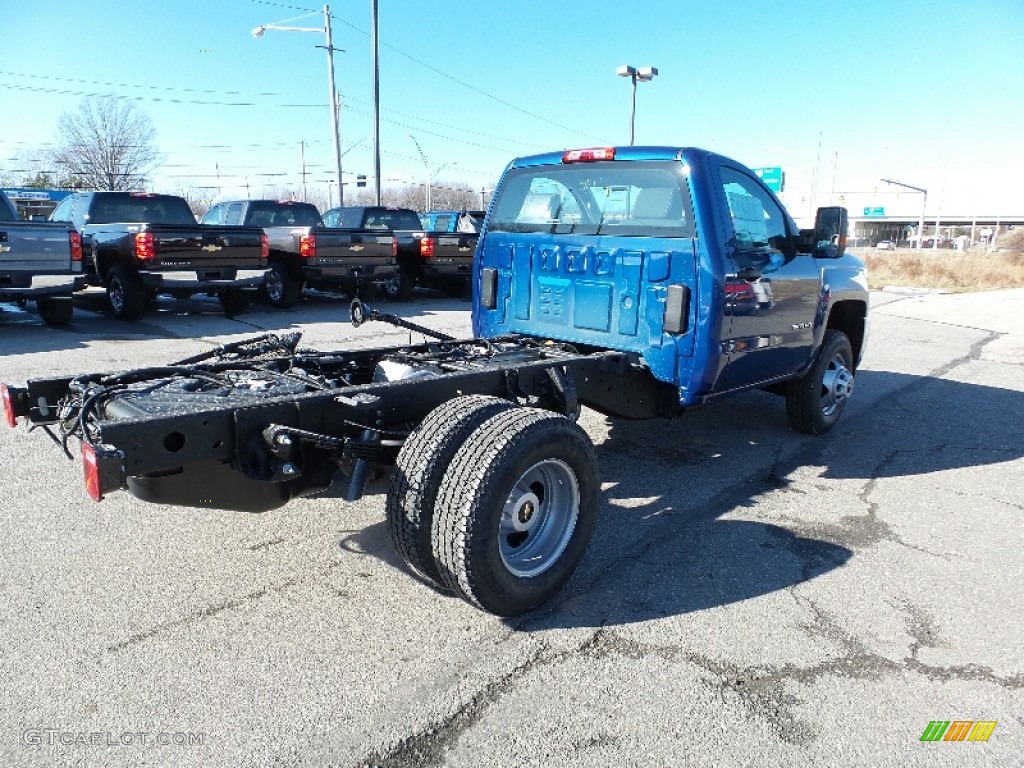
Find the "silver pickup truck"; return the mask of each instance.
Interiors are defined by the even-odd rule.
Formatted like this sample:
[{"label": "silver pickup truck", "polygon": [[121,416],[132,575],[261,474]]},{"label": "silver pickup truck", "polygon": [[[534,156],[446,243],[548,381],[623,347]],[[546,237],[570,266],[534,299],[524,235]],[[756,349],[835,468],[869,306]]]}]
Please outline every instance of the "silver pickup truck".
[{"label": "silver pickup truck", "polygon": [[56,325],[69,323],[73,310],[73,292],[85,286],[82,264],[82,243],[79,233],[68,223],[24,221],[19,218],[15,208],[4,194],[0,191],[0,301],[15,301],[22,303],[31,298],[35,301],[40,315],[47,324]]}]

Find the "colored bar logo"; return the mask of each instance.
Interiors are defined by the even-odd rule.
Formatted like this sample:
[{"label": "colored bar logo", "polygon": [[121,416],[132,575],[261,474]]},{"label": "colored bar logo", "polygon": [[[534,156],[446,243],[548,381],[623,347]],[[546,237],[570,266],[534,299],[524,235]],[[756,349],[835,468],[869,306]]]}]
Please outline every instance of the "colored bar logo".
[{"label": "colored bar logo", "polygon": [[920,738],[920,741],[930,742],[943,741],[987,741],[997,724],[997,721],[930,721]]}]

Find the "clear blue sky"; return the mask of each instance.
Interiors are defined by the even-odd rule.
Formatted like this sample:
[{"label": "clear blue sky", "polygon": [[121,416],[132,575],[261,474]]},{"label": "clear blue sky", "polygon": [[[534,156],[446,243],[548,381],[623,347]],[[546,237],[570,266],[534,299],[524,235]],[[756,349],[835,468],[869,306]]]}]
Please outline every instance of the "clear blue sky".
[{"label": "clear blue sky", "polygon": [[[614,74],[618,64],[658,66],[659,78],[637,88],[636,143],[702,146],[755,166],[783,166],[790,186],[788,205],[801,209],[813,185],[822,204],[845,192],[853,203],[890,200],[891,188],[874,192],[882,176],[929,188],[929,213],[1024,214],[1024,4],[1023,0],[813,2],[809,0],[706,2],[651,0],[635,6],[606,0],[491,3],[379,1],[382,178],[423,179],[424,167],[410,134],[416,137],[436,178],[491,188],[510,158],[541,151],[628,142],[629,83]],[[59,116],[88,94],[113,93],[130,98],[152,119],[165,163],[153,180],[153,188],[219,187],[224,197],[271,184],[298,189],[302,140],[311,182],[325,187],[333,166],[326,65],[322,34],[268,31],[259,41],[249,33],[259,24],[321,25],[318,4],[253,0],[0,0],[0,116],[0,171],[16,167],[19,152],[53,141]],[[338,89],[342,93],[342,147],[346,172],[372,174],[370,1],[332,2]]]}]

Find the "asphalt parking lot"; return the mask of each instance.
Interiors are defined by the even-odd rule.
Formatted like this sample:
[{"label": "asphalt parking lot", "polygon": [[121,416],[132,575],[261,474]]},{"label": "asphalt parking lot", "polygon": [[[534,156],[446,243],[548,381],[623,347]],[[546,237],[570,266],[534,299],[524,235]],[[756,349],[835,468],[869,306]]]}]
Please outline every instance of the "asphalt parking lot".
[{"label": "asphalt parking lot", "polygon": [[[84,495],[79,470],[43,434],[0,430],[0,563],[0,766],[180,766],[736,766],[1015,766],[1024,754],[1024,563],[1024,331],[1024,290],[973,295],[873,293],[871,336],[856,391],[838,427],[824,439],[790,432],[782,399],[757,391],[667,421],[627,422],[585,410],[580,421],[597,446],[604,481],[596,535],[576,575],[555,601],[524,617],[502,621],[425,587],[405,573],[388,540],[380,491],[348,506],[334,489],[262,515],[148,505],[119,493],[96,505]],[[31,377],[172,361],[226,339],[267,330],[303,330],[303,346],[401,344],[409,333],[379,325],[351,328],[342,298],[318,296],[289,311],[254,310],[234,320],[224,318],[216,301],[164,302],[138,323],[121,323],[99,312],[100,300],[80,298],[73,326],[48,329],[33,312],[0,305],[0,380],[20,383]],[[468,336],[469,303],[424,293],[398,310],[418,323]],[[986,742],[921,742],[922,732],[933,721],[997,721]]]}]

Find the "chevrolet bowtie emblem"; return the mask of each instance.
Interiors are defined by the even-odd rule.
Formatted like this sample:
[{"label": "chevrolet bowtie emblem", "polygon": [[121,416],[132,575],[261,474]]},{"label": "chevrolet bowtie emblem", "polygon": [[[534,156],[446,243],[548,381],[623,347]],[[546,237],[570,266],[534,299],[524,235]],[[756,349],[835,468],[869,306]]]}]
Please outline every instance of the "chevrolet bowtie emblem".
[{"label": "chevrolet bowtie emblem", "polygon": [[212,252],[218,251],[222,249],[222,246],[211,244],[202,246],[202,250]]},{"label": "chevrolet bowtie emblem", "polygon": [[354,245],[350,247],[350,251],[358,251],[356,252],[363,250],[363,246],[359,245]]},{"label": "chevrolet bowtie emblem", "polygon": [[8,246],[0,245],[0,253],[5,253],[10,251],[12,247]]}]

